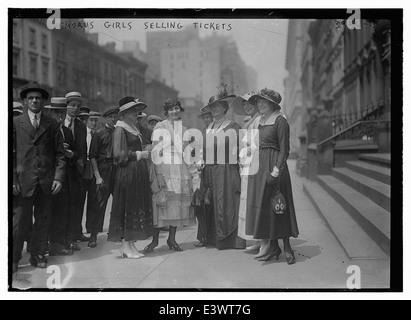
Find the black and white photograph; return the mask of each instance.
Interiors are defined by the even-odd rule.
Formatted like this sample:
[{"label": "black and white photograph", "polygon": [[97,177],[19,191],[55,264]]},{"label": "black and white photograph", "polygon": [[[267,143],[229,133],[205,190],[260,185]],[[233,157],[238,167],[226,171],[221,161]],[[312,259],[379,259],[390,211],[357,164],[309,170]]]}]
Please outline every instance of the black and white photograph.
[{"label": "black and white photograph", "polygon": [[[402,292],[403,216],[402,182],[390,179],[402,180],[402,111],[403,9],[274,9],[247,9],[29,8],[8,7],[8,183],[8,215],[2,214],[8,229],[8,292],[91,291],[243,291],[258,292],[274,291]],[[391,120],[395,122],[394,140],[401,142],[391,155]]]}]

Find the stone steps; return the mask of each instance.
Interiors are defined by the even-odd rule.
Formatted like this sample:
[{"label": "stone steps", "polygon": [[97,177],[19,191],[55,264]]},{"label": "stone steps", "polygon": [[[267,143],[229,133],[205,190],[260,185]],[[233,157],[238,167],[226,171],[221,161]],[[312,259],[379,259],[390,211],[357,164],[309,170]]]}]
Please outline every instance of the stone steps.
[{"label": "stone steps", "polygon": [[353,188],[386,210],[390,212],[390,205],[391,189],[390,185],[384,183],[352,170],[348,168],[333,168],[333,175],[338,179],[345,183],[349,186]]},{"label": "stone steps", "polygon": [[311,201],[319,214],[324,218],[329,228],[336,238],[348,256],[352,260],[384,260],[388,258],[386,254],[382,250],[370,237],[345,209],[322,187],[316,182],[306,180],[303,185],[303,189],[305,193]]},{"label": "stone steps", "polygon": [[[351,217],[373,241],[377,243],[384,252],[389,255],[390,251],[390,240],[391,236],[390,231],[391,224],[390,220],[390,212],[377,204],[366,196],[337,178],[335,176],[327,175],[319,175],[317,178],[319,184]],[[348,233],[351,225],[343,227]],[[360,242],[358,246],[362,246]]]},{"label": "stone steps", "polygon": [[356,172],[367,176],[376,180],[384,183],[390,185],[391,183],[391,170],[390,168],[377,165],[368,162],[362,161],[347,161],[346,163],[346,167]]}]

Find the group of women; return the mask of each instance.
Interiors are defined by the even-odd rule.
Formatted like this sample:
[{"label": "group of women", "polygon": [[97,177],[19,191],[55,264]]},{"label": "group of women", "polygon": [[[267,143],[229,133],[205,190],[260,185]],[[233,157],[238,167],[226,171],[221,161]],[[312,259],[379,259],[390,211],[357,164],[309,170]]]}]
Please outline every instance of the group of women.
[{"label": "group of women", "polygon": [[[117,123],[113,138],[113,149],[114,163],[118,167],[114,181],[113,202],[108,241],[122,241],[121,252],[124,257],[135,259],[143,257],[136,247],[134,242],[152,237],[152,241],[143,251],[149,255],[159,244],[160,229],[169,227],[168,247],[175,252],[183,250],[175,240],[177,227],[193,226],[197,217],[199,247],[214,246],[218,249],[243,249],[247,252],[256,252],[255,259],[259,261],[268,261],[283,254],[278,242],[282,238],[287,264],[294,264],[296,260],[290,242],[290,237],[298,237],[298,229],[293,201],[290,177],[286,161],[289,153],[289,126],[286,118],[280,110],[281,96],[277,91],[267,89],[237,97],[227,93],[226,87],[221,87],[218,92],[201,111],[201,116],[207,125],[203,133],[202,161],[191,166],[185,162],[171,163],[156,161],[156,157],[164,157],[167,152],[171,159],[181,156],[184,149],[176,139],[183,141],[182,137],[176,136],[174,128],[179,122],[184,109],[177,98],[168,99],[164,104],[164,111],[167,119],[158,123],[153,132],[160,129],[170,133],[171,141],[164,140],[160,153],[150,152],[160,142],[153,139],[153,146],[145,147],[141,133],[135,124],[139,113],[148,106],[130,97],[122,99],[119,107],[121,118]],[[237,115],[248,116],[248,121],[243,128],[238,124],[228,119],[227,114],[231,107]],[[273,198],[279,191],[283,195],[286,204],[284,212],[273,210]],[[244,141],[240,141],[240,129],[247,129]],[[253,241],[252,246],[246,248],[246,241]],[[224,139],[218,139],[220,133],[224,133]],[[196,177],[202,183],[195,183]]]}]

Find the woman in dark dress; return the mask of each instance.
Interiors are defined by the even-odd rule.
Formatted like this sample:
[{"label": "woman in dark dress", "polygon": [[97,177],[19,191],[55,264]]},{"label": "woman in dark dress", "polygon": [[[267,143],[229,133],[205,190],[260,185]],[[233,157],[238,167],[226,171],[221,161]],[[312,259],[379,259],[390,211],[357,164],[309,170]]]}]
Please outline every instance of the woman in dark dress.
[{"label": "woman in dark dress", "polygon": [[143,141],[141,133],[134,125],[138,117],[138,113],[147,107],[145,104],[132,97],[127,97],[120,100],[119,106],[120,116],[123,120],[118,121],[113,136],[113,152],[114,164],[117,165],[117,169],[114,180],[112,213],[110,223],[108,240],[114,242],[122,241],[122,245],[120,249],[122,256],[131,259],[138,259],[142,257],[135,246],[136,240],[145,240],[152,235],[153,221],[152,205],[149,175],[147,168],[143,159],[150,159],[150,153],[147,151],[143,151]]},{"label": "woman in dark dress", "polygon": [[210,98],[209,103],[203,110],[208,107],[215,121],[210,124],[206,130],[204,156],[205,165],[203,176],[205,185],[211,195],[213,205],[211,207],[212,211],[207,222],[207,239],[210,245],[215,242],[217,249],[221,250],[226,249],[245,249],[246,245],[246,241],[238,237],[238,225],[241,185],[241,181],[238,160],[239,130],[241,129],[240,125],[226,118],[226,115],[235,97],[234,95],[228,95],[226,87],[220,89],[219,94]]},{"label": "woman in dark dress", "polygon": [[[290,237],[297,238],[299,234],[293,199],[291,182],[287,164],[290,147],[289,135],[290,131],[289,125],[286,119],[280,111],[281,95],[274,90],[264,89],[260,93],[250,98],[250,102],[257,105],[262,115],[259,127],[260,133],[259,138],[259,170],[257,174],[249,177],[246,228],[246,235],[253,235],[255,239],[262,239],[260,253],[255,257],[260,261],[267,261],[281,255],[282,251],[279,246],[278,239],[283,239],[286,258],[289,265],[296,262],[289,240]],[[278,186],[286,201],[286,211],[282,214],[277,214],[273,212],[271,200]]]}]

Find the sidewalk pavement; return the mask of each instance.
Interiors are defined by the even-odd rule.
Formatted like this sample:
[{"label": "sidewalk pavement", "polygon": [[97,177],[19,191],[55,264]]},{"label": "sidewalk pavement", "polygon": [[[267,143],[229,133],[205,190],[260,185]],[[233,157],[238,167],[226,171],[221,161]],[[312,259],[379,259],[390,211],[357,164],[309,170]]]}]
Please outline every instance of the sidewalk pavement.
[{"label": "sidewalk pavement", "polygon": [[[63,289],[102,289],[107,288],[130,289],[193,289],[198,288],[239,289],[347,289],[347,280],[351,274],[347,274],[348,266],[355,265],[360,267],[362,288],[389,288],[390,278],[390,260],[350,261],[323,220],[317,213],[304,193],[302,187],[304,179],[297,176],[295,172],[295,160],[288,160],[290,170],[295,204],[300,231],[300,238],[291,240],[297,259],[297,264],[288,267],[283,253],[278,261],[272,261],[264,263],[254,260],[252,254],[245,253],[241,250],[231,250],[219,251],[214,248],[195,248],[197,227],[180,229],[177,233],[177,242],[181,244],[184,252],[170,252],[166,243],[167,232],[161,232],[159,246],[154,252],[139,260],[122,259],[118,249],[120,244],[108,243],[106,233],[99,235],[99,246],[95,249],[88,248],[86,243],[80,244],[83,250],[70,257],[49,257],[50,271],[34,269],[28,264],[29,255],[24,254],[17,277],[32,282],[32,288],[47,288],[47,283],[52,282],[50,276],[56,275],[54,266],[58,266],[61,273],[61,285]],[[139,250],[143,249],[151,240],[136,243]],[[109,215],[110,209],[106,216],[105,230],[108,229]]]}]

